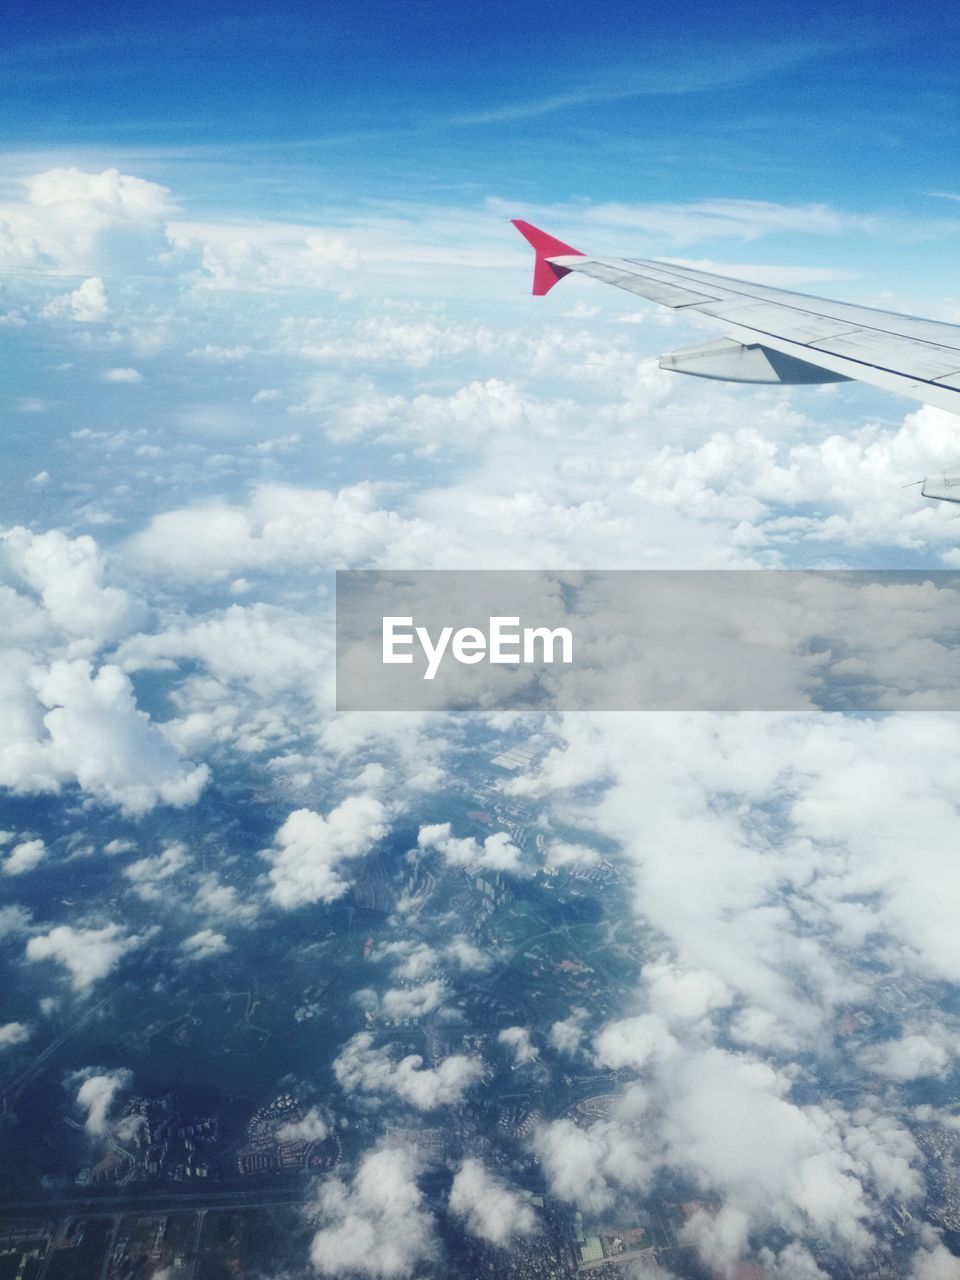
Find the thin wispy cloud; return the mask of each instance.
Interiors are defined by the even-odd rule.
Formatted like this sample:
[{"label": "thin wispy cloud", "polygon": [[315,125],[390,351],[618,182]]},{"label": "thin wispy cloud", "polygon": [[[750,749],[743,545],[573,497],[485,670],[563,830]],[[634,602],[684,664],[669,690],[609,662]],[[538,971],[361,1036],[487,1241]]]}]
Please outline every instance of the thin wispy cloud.
[{"label": "thin wispy cloud", "polygon": [[836,52],[836,45],[816,41],[772,46],[749,52],[713,50],[679,65],[673,55],[660,62],[642,63],[620,74],[620,83],[604,83],[600,80],[555,94],[450,117],[447,122],[452,125],[477,125],[502,123],[551,114],[555,112],[647,97],[678,96],[707,92],[766,78],[792,67]]}]

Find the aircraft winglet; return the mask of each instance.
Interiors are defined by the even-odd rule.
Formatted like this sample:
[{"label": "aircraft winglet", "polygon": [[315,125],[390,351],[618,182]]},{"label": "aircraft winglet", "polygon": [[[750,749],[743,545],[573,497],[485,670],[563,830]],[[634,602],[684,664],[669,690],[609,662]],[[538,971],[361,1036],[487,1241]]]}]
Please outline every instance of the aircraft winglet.
[{"label": "aircraft winglet", "polygon": [[569,269],[550,262],[548,258],[556,256],[585,256],[579,251],[553,237],[523,220],[513,219],[512,223],[532,246],[536,253],[532,293],[536,296],[544,296],[561,278],[569,273]]}]

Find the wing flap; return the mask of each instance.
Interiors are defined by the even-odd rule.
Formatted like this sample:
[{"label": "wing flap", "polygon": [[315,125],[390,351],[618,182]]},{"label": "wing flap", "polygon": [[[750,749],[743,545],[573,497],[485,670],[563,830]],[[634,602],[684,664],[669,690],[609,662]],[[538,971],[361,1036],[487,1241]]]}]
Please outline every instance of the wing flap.
[{"label": "wing flap", "polygon": [[842,376],[762,345],[748,345],[725,339],[700,344],[661,356],[659,362],[660,368],[710,379],[758,384],[805,385],[821,384],[849,380]]}]

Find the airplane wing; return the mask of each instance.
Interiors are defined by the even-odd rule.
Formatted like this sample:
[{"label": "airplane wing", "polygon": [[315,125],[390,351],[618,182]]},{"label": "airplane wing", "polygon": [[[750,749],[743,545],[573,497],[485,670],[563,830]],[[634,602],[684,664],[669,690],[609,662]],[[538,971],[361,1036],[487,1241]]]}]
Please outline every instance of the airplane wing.
[{"label": "airplane wing", "polygon": [[[699,312],[722,331],[724,337],[660,356],[660,368],[719,380],[754,383],[809,384],[857,380],[960,414],[960,326],[820,298],[656,261],[587,256],[520,219],[513,223],[536,251],[533,293],[543,297],[562,277],[572,272],[587,275],[678,311]],[[960,476],[941,475],[924,481],[923,496],[960,502]]]}]

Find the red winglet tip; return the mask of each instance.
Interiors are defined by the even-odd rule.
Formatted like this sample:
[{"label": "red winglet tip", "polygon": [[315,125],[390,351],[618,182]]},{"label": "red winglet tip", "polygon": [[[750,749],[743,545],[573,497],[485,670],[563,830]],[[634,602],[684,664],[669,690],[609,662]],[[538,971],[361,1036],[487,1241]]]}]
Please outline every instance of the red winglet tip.
[{"label": "red winglet tip", "polygon": [[579,251],[523,220],[513,218],[512,223],[534,249],[536,253],[532,292],[536,296],[544,296],[564,276],[569,273],[569,269],[551,263],[547,259],[554,256],[585,256]]}]

